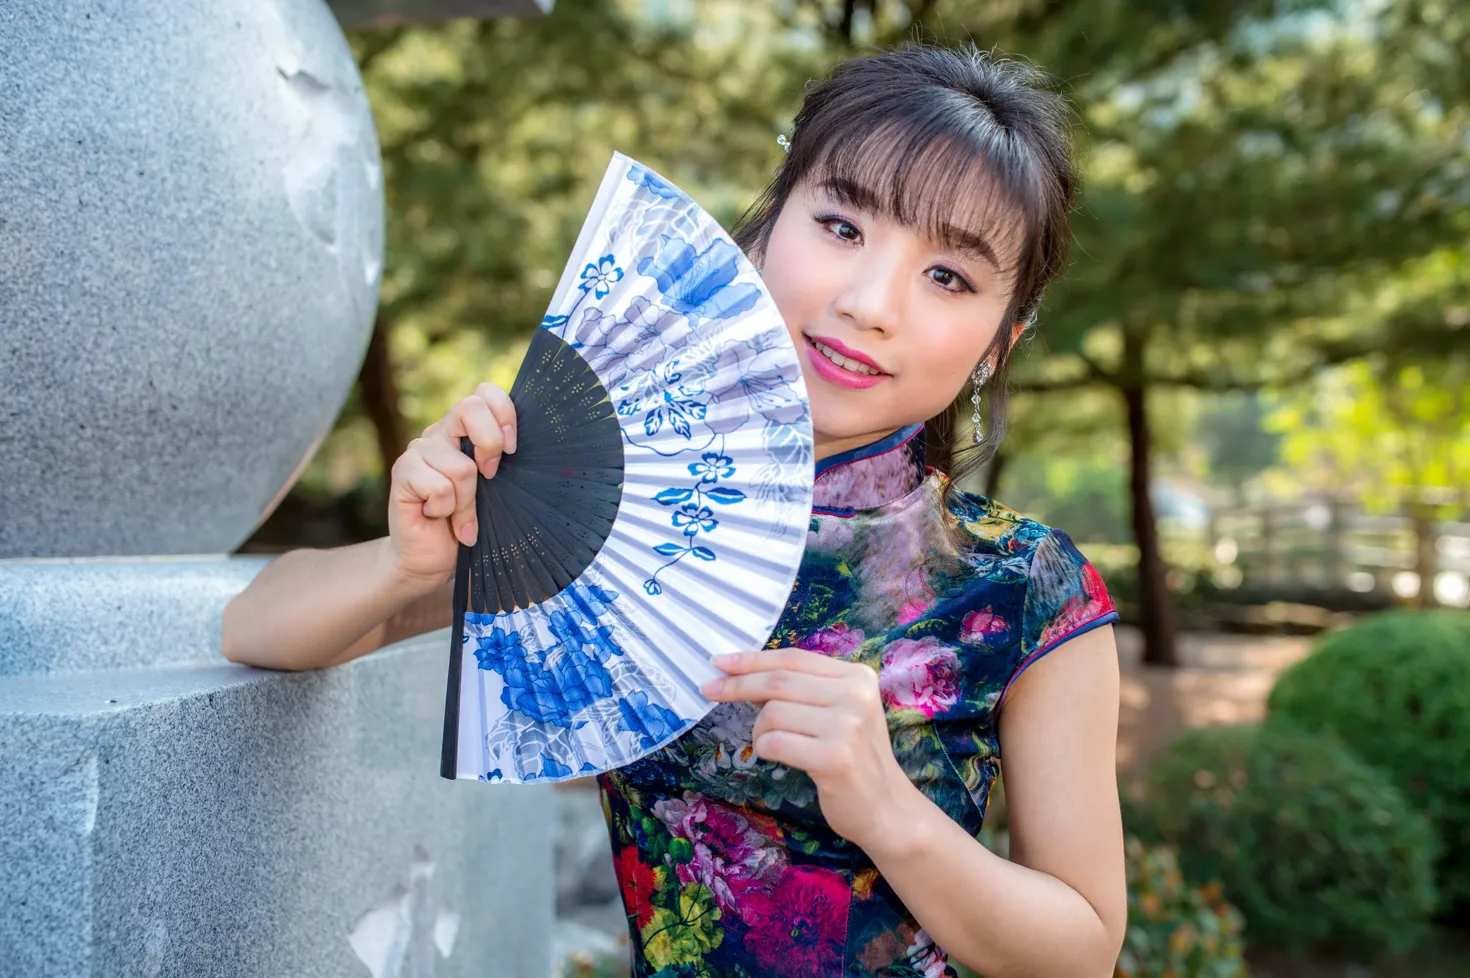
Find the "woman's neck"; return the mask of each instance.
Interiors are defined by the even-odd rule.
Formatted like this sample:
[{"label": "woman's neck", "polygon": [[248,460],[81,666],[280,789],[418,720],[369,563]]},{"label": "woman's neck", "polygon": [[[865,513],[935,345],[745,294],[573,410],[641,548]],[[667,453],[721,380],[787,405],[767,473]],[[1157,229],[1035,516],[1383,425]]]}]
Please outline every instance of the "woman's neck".
[{"label": "woman's neck", "polygon": [[814,448],[816,461],[876,442],[898,431],[898,426],[866,434],[833,438],[814,430]]}]

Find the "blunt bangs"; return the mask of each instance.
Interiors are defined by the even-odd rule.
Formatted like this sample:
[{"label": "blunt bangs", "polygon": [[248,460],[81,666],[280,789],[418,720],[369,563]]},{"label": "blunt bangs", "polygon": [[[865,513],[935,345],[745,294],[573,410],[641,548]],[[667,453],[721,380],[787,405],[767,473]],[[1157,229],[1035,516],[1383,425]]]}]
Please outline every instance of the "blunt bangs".
[{"label": "blunt bangs", "polygon": [[987,116],[970,112],[924,111],[934,104],[874,106],[858,109],[858,121],[833,113],[821,121],[841,122],[843,130],[863,133],[857,139],[812,140],[824,150],[812,162],[803,182],[824,191],[841,203],[893,221],[933,241],[943,249],[968,254],[992,265],[1008,282],[1038,249],[1046,193],[1035,185],[1036,161],[1024,159],[1027,151]]}]

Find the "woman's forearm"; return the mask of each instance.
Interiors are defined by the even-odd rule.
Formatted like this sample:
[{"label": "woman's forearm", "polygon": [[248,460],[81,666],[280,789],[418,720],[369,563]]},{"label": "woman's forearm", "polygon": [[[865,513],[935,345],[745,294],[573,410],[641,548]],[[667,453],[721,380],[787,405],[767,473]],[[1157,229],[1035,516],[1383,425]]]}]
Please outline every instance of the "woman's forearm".
[{"label": "woman's forearm", "polygon": [[283,554],[270,564],[225,608],[221,647],[226,658],[239,663],[280,670],[305,670],[341,663],[393,641],[446,625],[451,617],[447,585],[412,581],[394,573],[387,538],[328,550],[297,550]]},{"label": "woman's forearm", "polygon": [[916,789],[896,803],[895,831],[888,834],[889,841],[866,850],[885,879],[928,933],[953,959],[991,978],[1107,978],[1113,973],[1117,948],[1100,915],[1078,891],[1051,875],[1014,863],[989,851]]}]

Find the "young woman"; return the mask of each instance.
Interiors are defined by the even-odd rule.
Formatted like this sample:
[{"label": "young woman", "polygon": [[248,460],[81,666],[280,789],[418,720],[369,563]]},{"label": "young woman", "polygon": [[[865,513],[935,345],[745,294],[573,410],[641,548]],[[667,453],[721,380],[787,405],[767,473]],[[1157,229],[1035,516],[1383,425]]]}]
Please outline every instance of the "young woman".
[{"label": "young woman", "polygon": [[[1004,382],[1013,347],[1065,260],[1075,185],[1062,102],[1033,71],[976,52],[918,46],[848,61],[807,93],[777,175],[736,235],[762,272],[802,357],[816,442],[815,505],[807,549],[791,598],[768,648],[730,656],[705,694],[719,703],[707,718],[670,746],[600,779],[632,940],[635,975],[722,977],[952,976],[951,960],[995,978],[1110,976],[1127,922],[1122,835],[1114,768],[1119,676],[1110,623],[1117,618],[1098,574],[1063,534],[954,487],[923,461],[922,423],[988,397],[988,434],[964,455],[982,456],[1003,433]],[[413,442],[393,467],[388,538],[332,551],[297,551],[278,558],[227,609],[224,653],[235,661],[288,670],[325,667],[448,623],[457,541],[473,541],[476,467],[488,478],[517,443],[514,411],[504,391],[483,384]],[[996,857],[976,840],[1003,755],[1011,858]],[[466,434],[477,446],[473,462],[457,446]]]}]

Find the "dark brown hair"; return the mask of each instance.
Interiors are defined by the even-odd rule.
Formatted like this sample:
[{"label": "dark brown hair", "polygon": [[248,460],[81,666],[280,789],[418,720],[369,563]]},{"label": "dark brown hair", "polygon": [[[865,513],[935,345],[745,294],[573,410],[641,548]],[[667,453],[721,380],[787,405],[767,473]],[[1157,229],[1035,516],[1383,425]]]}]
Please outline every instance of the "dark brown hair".
[{"label": "dark brown hair", "polygon": [[[807,178],[868,191],[884,216],[943,241],[952,221],[981,232],[993,243],[1013,291],[994,341],[985,353],[995,369],[984,390],[988,420],[984,442],[955,453],[950,474],[957,479],[987,461],[1003,437],[1006,426],[1006,383],[1011,351],[1011,324],[1032,319],[1044,290],[1065,268],[1070,240],[1070,215],[1077,191],[1066,101],[1048,87],[1046,75],[1030,66],[983,52],[972,44],[956,49],[927,44],[916,44],[839,62],[825,78],[810,84],[795,119],[787,154],[770,184],[737,224],[733,237],[748,255],[763,255],[770,233],[793,190]],[[928,423],[944,437],[951,437],[954,416],[971,408],[968,383],[954,404]]]}]

